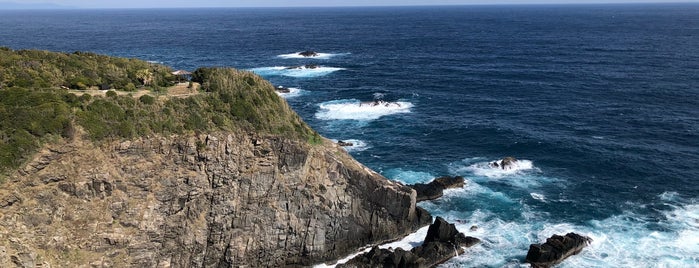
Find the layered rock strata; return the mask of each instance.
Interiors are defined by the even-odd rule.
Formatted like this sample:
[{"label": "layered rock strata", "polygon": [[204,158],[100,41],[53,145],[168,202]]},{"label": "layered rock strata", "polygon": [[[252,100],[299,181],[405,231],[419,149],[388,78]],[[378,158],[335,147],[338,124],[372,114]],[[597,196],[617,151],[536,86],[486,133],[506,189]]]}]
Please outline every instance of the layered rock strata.
[{"label": "layered rock strata", "polygon": [[5,180],[0,189],[0,267],[165,267],[304,266],[336,259],[351,253],[360,247],[396,239],[430,223],[431,216],[416,205],[416,193],[410,188],[388,180],[358,163],[330,140],[319,146],[280,137],[260,137],[253,133],[213,133],[207,134],[141,138],[133,141],[112,141],[98,145],[78,138],[45,147],[31,162]]}]

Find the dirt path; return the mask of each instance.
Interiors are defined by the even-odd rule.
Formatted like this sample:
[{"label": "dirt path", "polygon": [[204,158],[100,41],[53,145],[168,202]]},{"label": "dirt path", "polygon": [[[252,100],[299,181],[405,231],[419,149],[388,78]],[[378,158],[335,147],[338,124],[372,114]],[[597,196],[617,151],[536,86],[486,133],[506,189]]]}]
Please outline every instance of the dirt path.
[{"label": "dirt path", "polygon": [[[153,92],[149,90],[142,89],[135,91],[126,91],[114,90],[119,95],[132,95],[135,99],[147,94],[155,97],[167,99],[172,97],[179,98],[184,98],[195,95],[199,94],[198,88],[201,86],[197,83],[193,83],[193,87],[189,88],[189,83],[179,83],[175,85],[165,89],[166,94],[162,94]],[[71,90],[73,89],[67,91],[73,93],[79,96],[84,94],[88,94],[94,96],[106,96],[107,90],[87,89],[89,90]]]}]

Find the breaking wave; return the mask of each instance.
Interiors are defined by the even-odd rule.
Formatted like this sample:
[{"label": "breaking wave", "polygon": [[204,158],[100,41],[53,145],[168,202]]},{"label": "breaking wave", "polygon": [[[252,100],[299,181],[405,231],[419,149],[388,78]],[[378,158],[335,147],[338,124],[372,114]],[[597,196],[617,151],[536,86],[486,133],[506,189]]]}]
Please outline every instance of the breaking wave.
[{"label": "breaking wave", "polygon": [[349,100],[338,100],[321,103],[319,111],[315,114],[316,118],[323,120],[356,120],[363,121],[374,120],[384,116],[405,113],[410,113],[413,106],[413,103],[399,101],[399,102],[374,101],[372,102],[361,102],[355,99],[351,99]]},{"label": "breaking wave", "polygon": [[301,51],[299,52],[277,55],[277,57],[285,59],[329,59],[336,56],[341,56],[351,54],[349,53],[322,53],[318,52],[316,56],[311,56],[307,57],[302,55],[300,55]]},{"label": "breaking wave", "polygon": [[307,91],[297,88],[289,88],[288,87],[289,91],[288,93],[276,91],[275,89],[275,91],[278,95],[284,98],[292,98],[300,96],[305,94]]},{"label": "breaking wave", "polygon": [[314,68],[309,68],[305,66],[292,67],[278,66],[273,67],[265,67],[253,68],[249,70],[261,76],[283,76],[301,78],[307,78],[324,76],[337,71],[344,70],[344,68],[318,66]]}]

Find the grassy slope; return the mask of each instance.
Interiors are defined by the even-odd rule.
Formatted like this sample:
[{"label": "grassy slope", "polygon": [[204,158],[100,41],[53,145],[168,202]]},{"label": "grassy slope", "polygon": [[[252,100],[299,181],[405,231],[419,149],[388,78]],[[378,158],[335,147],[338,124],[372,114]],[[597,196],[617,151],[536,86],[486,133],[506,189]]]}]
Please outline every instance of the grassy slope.
[{"label": "grassy slope", "polygon": [[79,97],[60,87],[83,88],[99,85],[105,87],[128,88],[137,83],[152,89],[170,83],[169,68],[138,60],[117,58],[87,53],[76,53],[70,54],[31,50],[19,51],[0,49],[0,175],[15,169],[31,157],[42,144],[56,139],[71,138],[77,126],[83,128],[96,143],[106,139],[128,139],[138,136],[158,134],[162,135],[221,130],[226,131],[254,131],[264,135],[283,135],[289,138],[307,140],[312,143],[321,141],[319,135],[311,130],[287,104],[275,94],[273,86],[262,78],[249,72],[219,68],[205,68],[197,71],[195,77],[201,82],[204,93],[185,98],[171,98],[159,99],[144,97],[136,99],[127,95],[96,97],[86,94]]}]

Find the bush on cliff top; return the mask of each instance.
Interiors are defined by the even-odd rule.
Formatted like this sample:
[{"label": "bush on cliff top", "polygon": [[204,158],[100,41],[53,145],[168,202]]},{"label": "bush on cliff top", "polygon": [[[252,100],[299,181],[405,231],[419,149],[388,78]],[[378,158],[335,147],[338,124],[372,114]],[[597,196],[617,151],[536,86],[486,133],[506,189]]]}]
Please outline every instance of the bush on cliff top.
[{"label": "bush on cliff top", "polygon": [[[125,139],[154,134],[176,134],[199,131],[252,131],[262,134],[282,135],[286,137],[306,141],[316,141],[320,137],[303,122],[275,92],[271,84],[253,73],[231,69],[215,68],[205,68],[206,72],[199,71],[203,93],[186,98],[172,98],[162,101],[149,97],[136,99],[128,95],[112,95],[108,97],[92,96],[85,94],[78,96],[63,89],[39,87],[32,83],[25,87],[0,88],[0,173],[19,167],[46,141],[56,138],[69,138],[74,135],[76,126],[82,127],[93,141]],[[94,57],[105,58],[107,62],[128,60],[111,58],[103,56]],[[58,53],[41,52],[53,57]]]}]

